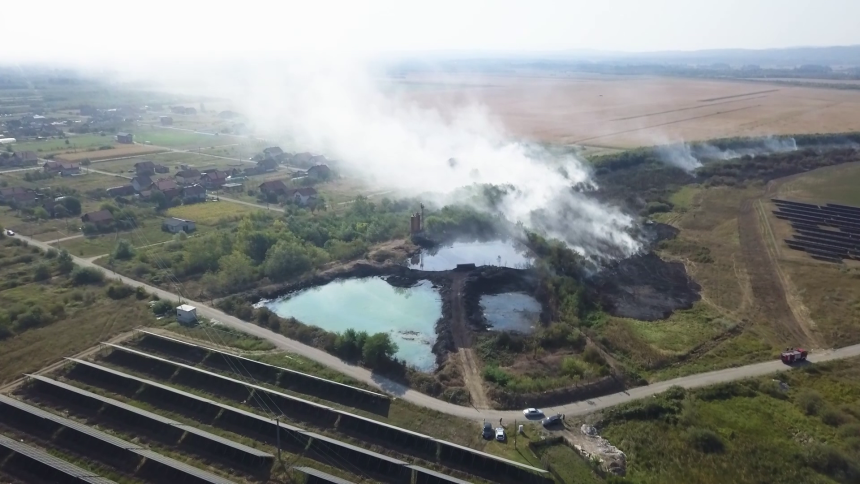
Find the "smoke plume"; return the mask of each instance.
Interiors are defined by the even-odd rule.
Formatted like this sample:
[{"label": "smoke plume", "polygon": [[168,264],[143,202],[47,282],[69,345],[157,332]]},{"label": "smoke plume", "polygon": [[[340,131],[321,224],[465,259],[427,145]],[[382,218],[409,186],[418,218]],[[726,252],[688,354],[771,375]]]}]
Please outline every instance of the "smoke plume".
[{"label": "smoke plume", "polygon": [[361,177],[381,189],[392,189],[403,196],[431,192],[445,194],[474,183],[512,186],[497,205],[510,221],[564,240],[574,249],[587,256],[613,254],[630,255],[640,246],[628,232],[635,220],[615,208],[604,205],[571,187],[592,185],[589,171],[582,162],[571,155],[558,156],[534,145],[512,139],[480,104],[468,103],[443,111],[435,107],[418,105],[402,90],[374,79],[364,67],[352,65],[307,63],[293,63],[286,68],[266,64],[259,66],[247,64],[229,73],[197,75],[185,71],[185,78],[169,83],[165,87],[192,86],[193,91],[230,99],[255,127],[255,133],[280,144],[284,149],[315,152],[338,161],[338,169],[347,176]]},{"label": "smoke plume", "polygon": [[765,137],[761,138],[752,138],[732,143],[733,148],[722,148],[713,144],[705,143],[679,143],[659,145],[654,149],[658,156],[663,162],[690,172],[702,166],[703,162],[729,160],[747,156],[754,156],[794,151],[798,149],[795,139],[790,137]]}]

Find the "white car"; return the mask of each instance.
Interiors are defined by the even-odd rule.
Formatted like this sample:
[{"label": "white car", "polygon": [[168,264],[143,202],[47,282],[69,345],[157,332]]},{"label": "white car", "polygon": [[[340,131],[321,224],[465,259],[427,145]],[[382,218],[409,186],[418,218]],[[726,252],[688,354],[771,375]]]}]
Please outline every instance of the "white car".
[{"label": "white car", "polygon": [[15,234],[15,232],[7,229],[6,231],[6,235],[10,236],[14,236]]},{"label": "white car", "polygon": [[506,435],[505,430],[503,427],[499,427],[495,429],[495,439],[500,442],[502,442],[506,441]]},{"label": "white car", "polygon": [[524,410],[523,409],[523,413],[526,418],[537,417],[538,417],[544,414],[543,413],[540,409],[534,408],[528,408]]}]

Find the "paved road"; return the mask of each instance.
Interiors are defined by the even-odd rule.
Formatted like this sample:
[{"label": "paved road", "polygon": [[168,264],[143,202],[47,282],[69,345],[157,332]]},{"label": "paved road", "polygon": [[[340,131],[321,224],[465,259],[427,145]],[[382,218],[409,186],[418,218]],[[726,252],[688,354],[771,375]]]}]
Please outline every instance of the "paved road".
[{"label": "paved road", "polygon": [[[226,314],[201,302],[185,299],[183,303],[195,306],[200,316],[216,320],[228,326],[269,341],[279,348],[301,355],[412,403],[444,413],[470,419],[481,420],[485,418],[492,421],[501,418],[508,420],[523,419],[521,411],[478,410],[471,407],[463,407],[439,400],[372,373],[367,369],[348,364],[325,352]],[[776,361],[755,364],[688,376],[657,383],[586,401],[544,409],[546,413],[561,413],[569,415],[580,415],[626,402],[658,394],[675,385],[687,388],[693,388],[785,371],[793,368]],[[177,295],[132,279],[118,275],[109,270],[95,264],[90,260],[72,256],[77,264],[84,267],[92,267],[102,271],[110,278],[117,279],[133,287],[141,287],[163,299],[178,300]],[[810,354],[809,360],[813,363],[860,356],[860,344],[834,350],[827,350]],[[15,236],[45,250],[52,248],[49,244],[16,234]]]}]

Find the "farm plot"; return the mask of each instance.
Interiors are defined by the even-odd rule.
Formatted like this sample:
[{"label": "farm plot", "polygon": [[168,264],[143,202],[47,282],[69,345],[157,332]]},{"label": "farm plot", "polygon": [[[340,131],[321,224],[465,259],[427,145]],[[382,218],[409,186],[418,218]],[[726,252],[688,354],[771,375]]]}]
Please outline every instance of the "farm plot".
[{"label": "farm plot", "polygon": [[252,207],[235,203],[209,201],[207,202],[180,206],[170,208],[167,212],[168,216],[191,220],[200,225],[213,227],[234,221],[248,214],[256,212],[260,210]]}]

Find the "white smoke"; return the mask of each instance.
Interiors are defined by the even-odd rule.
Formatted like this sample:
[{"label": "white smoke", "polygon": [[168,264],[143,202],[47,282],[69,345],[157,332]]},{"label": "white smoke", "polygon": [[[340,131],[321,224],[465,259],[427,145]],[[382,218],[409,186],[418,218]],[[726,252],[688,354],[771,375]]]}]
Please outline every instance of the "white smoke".
[{"label": "white smoke", "polygon": [[655,148],[655,152],[663,162],[690,172],[702,166],[703,161],[721,160],[722,161],[740,158],[744,156],[754,156],[794,151],[798,149],[795,139],[790,137],[774,137],[771,136],[749,140],[743,146],[733,149],[722,149],[709,143],[677,143],[660,145]]},{"label": "white smoke", "polygon": [[188,86],[194,93],[212,95],[233,100],[236,110],[246,115],[258,134],[289,149],[315,152],[339,161],[339,170],[348,176],[361,176],[380,188],[394,189],[403,196],[431,192],[445,194],[472,183],[515,186],[498,204],[506,218],[565,241],[574,249],[587,256],[613,254],[628,255],[638,250],[640,244],[628,233],[634,222],[632,217],[573,190],[573,185],[592,186],[589,171],[583,163],[571,155],[558,157],[536,146],[513,140],[480,104],[468,103],[444,111],[412,102],[407,93],[376,81],[363,66],[290,62],[285,68],[278,63],[246,63],[228,72],[217,73],[173,69],[167,87]]}]

